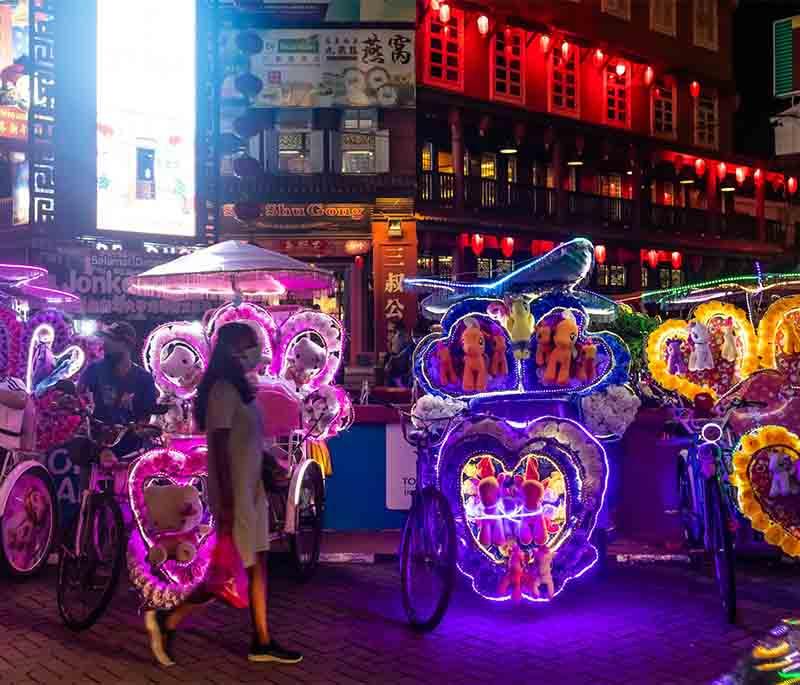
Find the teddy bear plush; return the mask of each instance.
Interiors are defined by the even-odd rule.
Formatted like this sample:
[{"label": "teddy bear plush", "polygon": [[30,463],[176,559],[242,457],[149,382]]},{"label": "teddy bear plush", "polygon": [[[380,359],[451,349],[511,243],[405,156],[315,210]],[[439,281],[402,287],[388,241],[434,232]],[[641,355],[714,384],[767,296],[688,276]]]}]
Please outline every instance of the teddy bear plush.
[{"label": "teddy bear plush", "polygon": [[548,481],[541,482],[535,457],[530,457],[527,462],[525,478],[520,487],[522,493],[523,507],[523,516],[520,525],[519,536],[520,542],[524,545],[534,544],[541,545],[546,542],[548,534],[548,525],[543,513],[534,513],[540,511]]},{"label": "teddy bear plush", "polygon": [[179,341],[173,341],[164,346],[161,352],[161,371],[168,377],[175,380],[180,387],[190,388],[197,385],[202,374],[202,364],[200,359],[186,344]]},{"label": "teddy bear plush", "polygon": [[544,376],[545,382],[550,383],[556,382],[560,385],[567,385],[571,377],[571,365],[576,356],[575,344],[578,336],[578,325],[573,315],[567,311],[561,321],[556,325],[554,335],[554,348],[550,354]]},{"label": "teddy bear plush", "polygon": [[474,321],[468,321],[461,335],[460,341],[464,354],[464,367],[462,385],[463,391],[468,392],[476,391],[483,392],[488,388],[488,369],[485,348],[486,341],[484,333]]},{"label": "teddy bear plush", "polygon": [[510,299],[510,314],[507,321],[507,326],[511,339],[515,357],[519,360],[530,358],[530,351],[529,346],[534,327],[534,318],[525,299],[521,297]]},{"label": "teddy bear plush", "polygon": [[458,384],[458,376],[455,370],[451,353],[447,344],[443,343],[439,343],[436,350],[436,354],[439,361],[439,366],[440,382],[444,385],[454,385]]},{"label": "teddy bear plush", "polygon": [[482,458],[478,465],[478,476],[479,480],[477,488],[482,507],[483,514],[488,518],[478,518],[479,540],[482,545],[487,546],[492,544],[501,545],[505,543],[505,536],[501,522],[499,518],[495,518],[499,512],[500,487],[492,461],[488,458]]},{"label": "teddy bear plush", "polygon": [[304,386],[324,367],[326,359],[326,350],[308,337],[303,337],[292,348],[289,366],[286,373],[286,378],[294,383],[298,391]]},{"label": "teddy bear plush", "polygon": [[769,497],[787,496],[798,493],[798,485],[792,480],[795,470],[791,457],[783,452],[773,451],[769,457],[769,468],[771,475],[771,484]]},{"label": "teddy bear plush", "polygon": [[156,568],[171,559],[184,563],[190,563],[196,557],[198,540],[209,533],[209,526],[201,524],[204,512],[200,492],[193,485],[162,485],[152,484],[145,488],[144,495],[149,529],[155,540],[147,555],[148,561]]},{"label": "teddy bear plush", "polygon": [[538,599],[541,595],[540,589],[544,586],[546,595],[551,600],[555,592],[552,574],[552,566],[553,554],[547,547],[541,546],[534,552],[529,572],[531,580],[532,595]]},{"label": "teddy bear plush", "polygon": [[553,349],[552,330],[551,326],[542,321],[536,327],[536,363],[537,367],[543,367],[547,365],[549,356]]}]

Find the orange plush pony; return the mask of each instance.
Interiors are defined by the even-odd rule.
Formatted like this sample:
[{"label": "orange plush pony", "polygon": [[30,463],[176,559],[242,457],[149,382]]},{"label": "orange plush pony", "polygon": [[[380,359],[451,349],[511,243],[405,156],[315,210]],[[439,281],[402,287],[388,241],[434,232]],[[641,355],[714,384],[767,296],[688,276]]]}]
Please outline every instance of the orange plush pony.
[{"label": "orange plush pony", "polygon": [[549,479],[543,482],[539,480],[539,472],[535,457],[529,457],[526,467],[525,479],[521,486],[523,501],[523,517],[520,527],[519,538],[521,543],[525,545],[531,544],[542,545],[546,542],[549,532],[548,519],[541,513],[536,513],[540,510]]},{"label": "orange plush pony", "polygon": [[577,376],[580,381],[593,381],[597,375],[597,345],[588,343],[581,346],[581,356],[577,372]]},{"label": "orange plush pony", "polygon": [[554,343],[555,347],[550,354],[544,377],[545,382],[551,383],[555,382],[562,386],[569,383],[571,375],[571,366],[576,354],[575,343],[578,336],[578,328],[575,318],[570,312],[565,312],[563,319],[555,326]]},{"label": "orange plush pony", "polygon": [[444,385],[452,385],[458,383],[458,376],[456,373],[449,347],[445,343],[440,343],[437,347],[436,353],[439,361],[439,366],[440,382]]},{"label": "orange plush pony", "polygon": [[461,336],[461,345],[464,352],[464,366],[462,388],[465,392],[477,391],[484,392],[488,385],[488,374],[487,361],[485,353],[485,335],[475,322],[468,322]]},{"label": "orange plush pony", "polygon": [[537,367],[542,367],[547,365],[550,354],[553,349],[552,330],[549,325],[542,321],[536,327],[536,338],[537,342],[536,351],[536,363]]},{"label": "orange plush pony", "polygon": [[507,345],[505,337],[502,333],[499,333],[493,336],[494,347],[489,370],[492,377],[507,376],[509,371],[506,353],[507,349]]},{"label": "orange plush pony", "polygon": [[529,590],[532,594],[538,592],[538,588],[534,588],[533,579],[526,569],[527,559],[527,555],[520,550],[519,546],[515,544],[511,549],[508,561],[508,569],[505,575],[500,581],[498,587],[498,593],[503,596],[511,589],[511,598],[514,603],[519,603],[522,598],[522,593],[523,589]]}]

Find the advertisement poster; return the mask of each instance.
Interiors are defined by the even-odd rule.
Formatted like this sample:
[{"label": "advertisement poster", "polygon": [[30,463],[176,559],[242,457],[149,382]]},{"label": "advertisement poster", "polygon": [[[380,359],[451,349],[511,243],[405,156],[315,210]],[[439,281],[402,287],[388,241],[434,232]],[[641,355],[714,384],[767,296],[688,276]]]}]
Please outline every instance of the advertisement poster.
[{"label": "advertisement poster", "polygon": [[81,315],[88,318],[99,319],[114,317],[140,321],[158,319],[182,318],[199,319],[209,306],[208,302],[188,301],[178,301],[130,296],[127,292],[130,278],[148,269],[176,258],[178,254],[149,253],[144,250],[98,250],[93,246],[75,246],[61,245],[56,249],[43,251],[37,262],[49,270],[52,286],[73,292],[81,298]]},{"label": "advertisement poster", "polygon": [[29,164],[24,153],[14,152],[9,155],[11,166],[12,190],[12,202],[13,206],[12,223],[15,226],[29,224],[30,208]]},{"label": "advertisement poster", "polygon": [[196,63],[195,0],[138,0],[135,4],[115,0],[98,0],[97,19],[97,229],[192,238],[196,232],[195,203],[195,151]]},{"label": "advertisement poster", "polygon": [[28,134],[28,114],[30,99],[29,54],[29,11],[28,0],[0,0],[0,138],[27,140]]},{"label": "advertisement poster", "polygon": [[411,497],[416,485],[416,454],[413,447],[406,441],[400,424],[386,424],[386,508],[392,510],[409,510],[411,505]]},{"label": "advertisement poster", "polygon": [[243,6],[273,13],[284,21],[329,22],[403,22],[413,23],[416,19],[416,3],[412,0],[223,0],[219,3],[224,6]]},{"label": "advertisement poster", "polygon": [[[392,108],[415,107],[414,31],[379,29],[287,29],[256,32],[262,44],[261,51],[249,57],[249,63],[243,70],[255,75],[261,81],[261,87],[254,97],[254,105],[258,107],[369,107]],[[237,75],[230,75],[224,87],[225,96],[234,97]]]}]

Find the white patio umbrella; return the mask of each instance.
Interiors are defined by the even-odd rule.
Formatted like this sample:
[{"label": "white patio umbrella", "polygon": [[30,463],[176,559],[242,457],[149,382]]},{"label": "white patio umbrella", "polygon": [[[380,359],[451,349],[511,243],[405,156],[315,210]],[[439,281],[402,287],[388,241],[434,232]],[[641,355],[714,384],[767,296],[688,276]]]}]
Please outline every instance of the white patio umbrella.
[{"label": "white patio umbrella", "polygon": [[282,254],[261,248],[243,241],[225,241],[153,268],[133,278],[128,289],[131,294],[176,299],[234,299],[238,298],[261,299],[284,295],[288,292],[299,293],[329,293],[335,286],[335,275]]}]

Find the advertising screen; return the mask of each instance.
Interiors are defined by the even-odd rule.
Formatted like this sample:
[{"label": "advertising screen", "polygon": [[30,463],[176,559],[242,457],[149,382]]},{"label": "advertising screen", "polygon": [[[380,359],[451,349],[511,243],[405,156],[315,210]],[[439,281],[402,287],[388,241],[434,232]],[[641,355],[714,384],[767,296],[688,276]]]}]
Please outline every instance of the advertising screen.
[{"label": "advertising screen", "polygon": [[196,16],[196,0],[141,0],[131,3],[114,0],[97,0],[97,228],[102,230],[192,238],[196,232],[195,202]]},{"label": "advertising screen", "polygon": [[0,138],[27,141],[28,115],[30,96],[30,82],[28,66],[29,36],[29,11],[28,0],[5,0],[0,3]]}]

